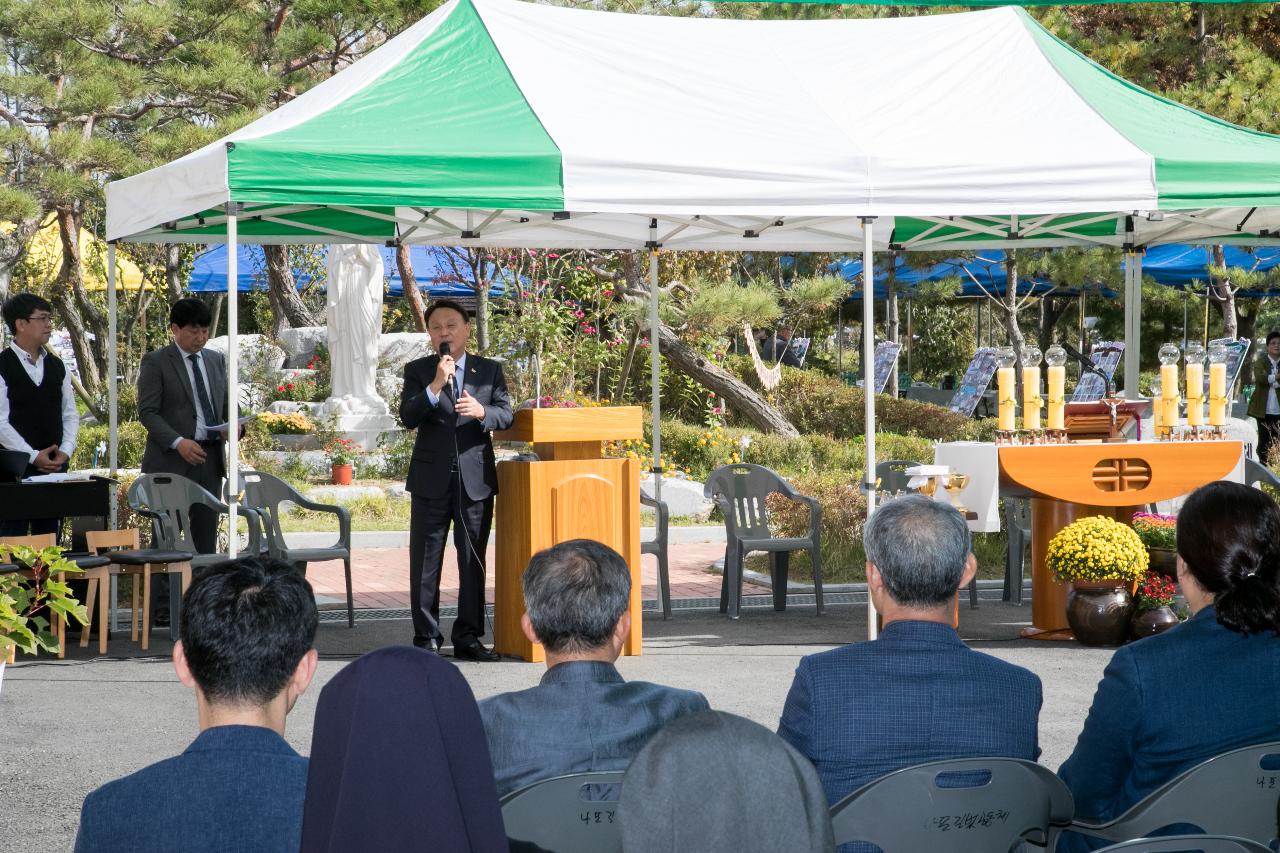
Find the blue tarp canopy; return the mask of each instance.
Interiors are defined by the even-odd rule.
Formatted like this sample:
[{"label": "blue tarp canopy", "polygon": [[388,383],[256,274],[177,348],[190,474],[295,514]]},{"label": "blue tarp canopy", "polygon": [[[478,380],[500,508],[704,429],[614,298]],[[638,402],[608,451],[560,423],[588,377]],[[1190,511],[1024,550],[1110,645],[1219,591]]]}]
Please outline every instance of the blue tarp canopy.
[{"label": "blue tarp canopy", "polygon": [[[1211,263],[1211,247],[1198,245],[1164,245],[1148,248],[1143,259],[1143,274],[1164,285],[1182,288],[1197,282],[1204,284],[1210,279],[1208,270]],[[1254,272],[1266,272],[1280,265],[1280,247],[1263,247],[1250,251],[1240,247],[1228,245],[1224,247],[1224,260],[1229,268],[1236,268]],[[1273,295],[1276,291],[1241,291],[1236,295],[1250,297]]]},{"label": "blue tarp canopy", "polygon": [[[983,250],[973,260],[948,259],[929,267],[912,269],[901,254],[897,258],[893,276],[898,287],[910,290],[922,283],[939,281],[949,278],[958,278],[961,283],[961,296],[976,297],[989,293],[1004,294],[1006,285],[1005,253],[1001,250]],[[832,272],[850,281],[861,281],[862,258],[842,258],[828,267]],[[1018,293],[1046,293],[1054,289],[1050,281],[1043,278],[1025,278],[1018,285]],[[889,271],[877,265],[874,283],[875,299],[885,299],[888,291]],[[862,294],[860,285],[851,293],[847,300],[861,302]]]},{"label": "blue tarp canopy", "polygon": [[[410,253],[414,274],[419,290],[429,294],[431,298],[457,298],[474,296],[474,290],[461,279],[450,260],[449,253],[459,251],[429,246],[413,246]],[[226,244],[212,246],[196,256],[188,283],[188,291],[193,292],[226,292]],[[262,246],[241,244],[237,248],[238,292],[266,291],[266,263]],[[381,247],[388,295],[403,296],[403,286],[396,262],[394,248]],[[294,269],[295,279],[299,287],[306,286],[312,280],[309,272]],[[495,281],[490,296],[501,296],[505,290],[503,280]],[[460,263],[459,270],[466,270]]]}]

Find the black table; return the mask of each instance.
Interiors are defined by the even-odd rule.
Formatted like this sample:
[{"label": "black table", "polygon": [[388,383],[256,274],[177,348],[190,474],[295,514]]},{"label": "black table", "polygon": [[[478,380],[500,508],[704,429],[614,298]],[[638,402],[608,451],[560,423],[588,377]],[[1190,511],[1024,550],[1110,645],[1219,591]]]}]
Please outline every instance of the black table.
[{"label": "black table", "polygon": [[[0,482],[0,521],[24,521],[49,518],[96,518],[100,520],[99,529],[108,529],[111,512],[111,496],[117,484],[116,480],[96,475],[87,480],[73,480],[51,483]],[[75,530],[73,525],[73,534],[70,551],[87,551],[83,530]]]}]

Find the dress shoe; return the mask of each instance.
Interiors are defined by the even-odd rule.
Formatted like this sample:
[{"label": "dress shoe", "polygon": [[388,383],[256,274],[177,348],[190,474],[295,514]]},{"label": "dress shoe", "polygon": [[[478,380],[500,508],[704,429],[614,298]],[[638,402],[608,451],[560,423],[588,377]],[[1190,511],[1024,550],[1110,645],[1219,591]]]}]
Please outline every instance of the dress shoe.
[{"label": "dress shoe", "polygon": [[487,648],[477,638],[460,645],[454,644],[454,659],[480,662],[497,662],[502,659],[499,654]]},{"label": "dress shoe", "polygon": [[442,640],[437,638],[429,638],[413,637],[413,645],[418,648],[426,650],[438,654],[442,646]]}]

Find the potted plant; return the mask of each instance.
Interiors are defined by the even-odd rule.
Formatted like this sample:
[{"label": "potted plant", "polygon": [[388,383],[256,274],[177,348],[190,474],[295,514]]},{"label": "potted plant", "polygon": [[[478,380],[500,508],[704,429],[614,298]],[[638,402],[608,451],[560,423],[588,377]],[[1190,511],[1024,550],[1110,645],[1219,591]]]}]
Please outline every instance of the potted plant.
[{"label": "potted plant", "polygon": [[1079,519],[1058,532],[1050,542],[1047,551],[1048,567],[1058,579],[1072,584],[1067,603],[1067,620],[1076,639],[1085,645],[1119,645],[1127,639],[1132,603],[1130,586],[1144,577],[1149,565],[1146,547],[1131,527],[1106,516],[1092,516]]},{"label": "potted plant", "polygon": [[0,683],[2,683],[4,666],[13,659],[18,648],[29,655],[41,650],[56,654],[60,649],[59,637],[50,630],[50,615],[55,614],[68,621],[74,620],[83,625],[88,621],[86,608],[72,596],[62,575],[82,572],[79,567],[62,557],[62,548],[50,547],[38,550],[26,546],[0,547],[0,558],[29,571],[6,571],[0,574]]},{"label": "potted plant", "polygon": [[301,412],[282,413],[272,412],[263,412],[257,418],[264,426],[278,449],[285,450],[299,450],[309,447],[314,448],[320,446],[315,436],[316,425],[307,415]]},{"label": "potted plant", "polygon": [[1131,619],[1130,626],[1132,638],[1139,639],[1160,633],[1179,623],[1179,618],[1172,609],[1173,604],[1178,591],[1176,584],[1163,574],[1155,570],[1151,570],[1137,587],[1136,596],[1136,610]]},{"label": "potted plant", "polygon": [[1176,516],[1139,512],[1134,515],[1132,524],[1133,528],[1148,550],[1151,571],[1156,572],[1169,578],[1176,578]]},{"label": "potted plant", "polygon": [[359,446],[355,440],[339,438],[326,445],[326,451],[331,467],[331,482],[336,485],[350,485],[352,481],[353,463],[360,450]]}]

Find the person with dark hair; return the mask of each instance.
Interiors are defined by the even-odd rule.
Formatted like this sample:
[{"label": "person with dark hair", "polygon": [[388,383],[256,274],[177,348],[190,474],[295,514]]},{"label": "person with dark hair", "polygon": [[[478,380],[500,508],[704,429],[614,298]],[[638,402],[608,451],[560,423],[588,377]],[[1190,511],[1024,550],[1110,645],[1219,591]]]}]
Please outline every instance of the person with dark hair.
[{"label": "person with dark hair", "polygon": [[616,551],[596,541],[581,539],[561,543],[534,555],[521,578],[526,607],[521,626],[529,640],[544,645],[547,669],[537,687],[490,697],[480,703],[499,793],[503,795],[542,779],[575,772],[624,769],[653,734],[674,718],[710,709],[703,694],[642,682],[625,682],[614,665],[631,631],[629,567]]},{"label": "person with dark hair", "polygon": [[782,739],[759,724],[725,712],[713,711],[684,716],[655,735],[636,757],[623,777],[623,796],[618,808],[623,850],[630,853],[829,853],[834,847],[833,831],[823,788],[810,762]]},{"label": "person with dark hair", "polygon": [[456,668],[432,653],[404,646],[392,646],[367,653],[341,670],[321,691],[315,717],[300,847],[303,853],[351,853],[428,850],[452,853],[507,853],[508,848],[483,732],[471,687]]},{"label": "person with dark hair", "polygon": [[[174,473],[193,481],[216,497],[221,497],[225,465],[223,455],[224,433],[209,428],[227,422],[227,373],[222,354],[205,348],[212,316],[207,305],[195,297],[177,300],[169,310],[170,345],[143,355],[138,374],[138,417],[148,434],[141,465],[142,473]],[[191,539],[198,553],[214,553],[217,549],[218,514],[207,506],[195,505],[190,508]],[[167,625],[170,597],[178,592],[165,574],[153,579],[153,626]]]},{"label": "person with dark hair", "polygon": [[173,647],[173,666],[181,683],[194,690],[201,733],[184,752],[103,786],[86,796],[82,809],[75,853],[198,851],[297,851],[301,832],[308,763],[283,739],[287,715],[312,680],[318,661],[313,645],[319,621],[312,588],[295,567],[277,560],[250,557],[211,566],[197,573],[184,597],[179,639]]},{"label": "person with dark hair", "polygon": [[772,336],[764,340],[761,346],[761,356],[764,360],[779,364],[800,368],[803,364],[797,355],[792,344],[793,331],[789,326],[783,325],[778,327]]},{"label": "person with dark hair", "polygon": [[[1280,740],[1280,721],[1273,698],[1280,694],[1280,507],[1265,492],[1240,484],[1222,481],[1200,487],[1187,498],[1177,517],[1177,579],[1192,618],[1166,632],[1117,649],[1103,674],[1075,749],[1057,772],[1074,795],[1078,818],[1092,822],[1108,821],[1177,775],[1210,758],[1233,749]],[[1089,850],[1106,843],[1073,834],[1064,837],[1058,850]]]},{"label": "person with dark hair", "polygon": [[1249,401],[1248,415],[1256,420],[1258,430],[1257,459],[1267,466],[1271,448],[1280,432],[1280,400],[1277,395],[1280,384],[1280,331],[1273,330],[1267,334],[1265,351],[1255,360],[1253,374],[1254,388]]},{"label": "person with dark hair", "polygon": [[435,354],[406,364],[399,416],[405,428],[418,430],[405,488],[411,495],[410,546],[410,598],[415,646],[436,651],[444,644],[439,618],[439,590],[446,537],[452,524],[460,584],[456,617],[450,633],[455,659],[494,662],[500,657],[480,641],[485,633],[485,558],[498,483],[491,432],[511,426],[513,414],[501,364],[468,352],[471,326],[464,306],[451,300],[435,300],[424,313]]},{"label": "person with dark hair", "polygon": [[[18,293],[6,300],[0,311],[12,337],[9,347],[0,352],[0,447],[27,454],[28,463],[23,476],[65,472],[76,446],[79,427],[79,417],[69,371],[60,359],[45,350],[52,328],[52,308],[46,300],[32,293]],[[57,533],[62,519],[46,519],[0,522],[0,535]]]},{"label": "person with dark hair", "polygon": [[1009,757],[1035,761],[1039,755],[1037,722],[1043,696],[1039,678],[1026,669],[969,649],[952,626],[953,606],[958,590],[969,583],[977,569],[967,522],[951,505],[916,494],[890,500],[876,509],[863,529],[868,591],[884,625],[878,639],[807,656],[799,664],[781,716],[778,733],[814,763],[832,805],[864,784],[907,766],[952,758]]}]

